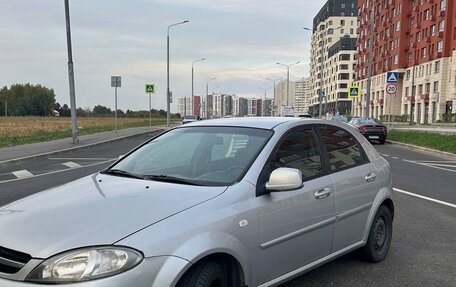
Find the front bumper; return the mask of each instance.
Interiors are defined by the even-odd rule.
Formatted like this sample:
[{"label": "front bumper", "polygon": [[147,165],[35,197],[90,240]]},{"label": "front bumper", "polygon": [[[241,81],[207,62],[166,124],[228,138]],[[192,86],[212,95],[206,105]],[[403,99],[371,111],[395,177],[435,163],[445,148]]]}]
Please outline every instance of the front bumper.
[{"label": "front bumper", "polygon": [[[162,256],[158,257],[153,257],[145,258],[141,264],[134,268],[128,271],[115,276],[96,280],[77,283],[51,285],[54,286],[79,287],[126,287],[149,287],[174,286],[177,282],[183,272],[190,263],[187,261],[181,258],[170,256]],[[0,273],[0,287],[26,287],[51,286],[47,284],[40,284],[21,281],[16,281],[2,278],[4,274]]]}]

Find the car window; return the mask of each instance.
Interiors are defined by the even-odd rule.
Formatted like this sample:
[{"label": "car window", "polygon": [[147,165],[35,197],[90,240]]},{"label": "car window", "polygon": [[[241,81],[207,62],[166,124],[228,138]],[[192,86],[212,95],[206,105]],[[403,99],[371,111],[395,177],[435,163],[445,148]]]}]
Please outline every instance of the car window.
[{"label": "car window", "polygon": [[246,171],[272,135],[272,131],[259,129],[227,127],[185,127],[170,131],[156,138],[144,145],[115,165],[112,169],[119,169],[140,176],[147,176],[176,177],[193,181],[202,185],[229,185],[237,182]]},{"label": "car window", "polygon": [[341,128],[333,126],[320,126],[319,128],[323,141],[323,143],[326,148],[328,154],[331,172],[333,172],[352,167],[357,166],[366,162],[360,146],[355,138],[347,131]]},{"label": "car window", "polygon": [[304,180],[310,178],[323,174],[323,167],[319,149],[316,143],[315,135],[312,129],[308,128],[309,129],[300,129],[291,132],[285,136],[271,158],[269,165],[269,173],[280,167],[286,167],[299,169],[301,172]]}]

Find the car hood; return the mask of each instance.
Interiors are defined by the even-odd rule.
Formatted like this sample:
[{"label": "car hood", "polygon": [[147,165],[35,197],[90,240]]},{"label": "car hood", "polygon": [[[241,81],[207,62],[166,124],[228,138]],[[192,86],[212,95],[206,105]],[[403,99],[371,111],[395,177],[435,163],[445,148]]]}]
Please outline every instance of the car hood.
[{"label": "car hood", "polygon": [[111,244],[139,230],[223,193],[226,187],[206,187],[133,179],[100,174],[96,174],[47,191],[41,192],[13,203],[0,209],[0,246],[27,253],[36,258],[46,258],[57,253],[80,247],[98,245]]}]

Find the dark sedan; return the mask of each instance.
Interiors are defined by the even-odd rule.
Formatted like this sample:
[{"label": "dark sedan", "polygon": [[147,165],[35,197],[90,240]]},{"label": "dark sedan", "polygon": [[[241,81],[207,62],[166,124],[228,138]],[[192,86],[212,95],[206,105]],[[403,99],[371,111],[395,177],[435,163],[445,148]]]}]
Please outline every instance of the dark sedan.
[{"label": "dark sedan", "polygon": [[387,127],[380,121],[376,119],[372,118],[352,118],[349,123],[350,124],[355,127],[370,141],[377,141],[381,144],[385,143],[387,136]]}]

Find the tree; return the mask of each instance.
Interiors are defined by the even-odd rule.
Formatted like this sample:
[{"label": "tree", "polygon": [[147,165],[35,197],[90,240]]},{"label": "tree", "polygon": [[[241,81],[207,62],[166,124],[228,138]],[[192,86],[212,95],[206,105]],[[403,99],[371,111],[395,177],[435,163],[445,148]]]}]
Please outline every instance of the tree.
[{"label": "tree", "polygon": [[110,109],[105,106],[98,105],[94,107],[92,111],[95,116],[98,115],[107,115],[111,114],[111,109]]},{"label": "tree", "polygon": [[27,83],[29,84],[15,84],[10,86],[10,88],[4,87],[0,90],[0,101],[4,109],[5,102],[8,102],[8,109],[9,115],[16,116],[36,115],[37,116],[47,116],[54,107],[55,103],[55,94],[53,90],[40,85],[34,85]]}]

